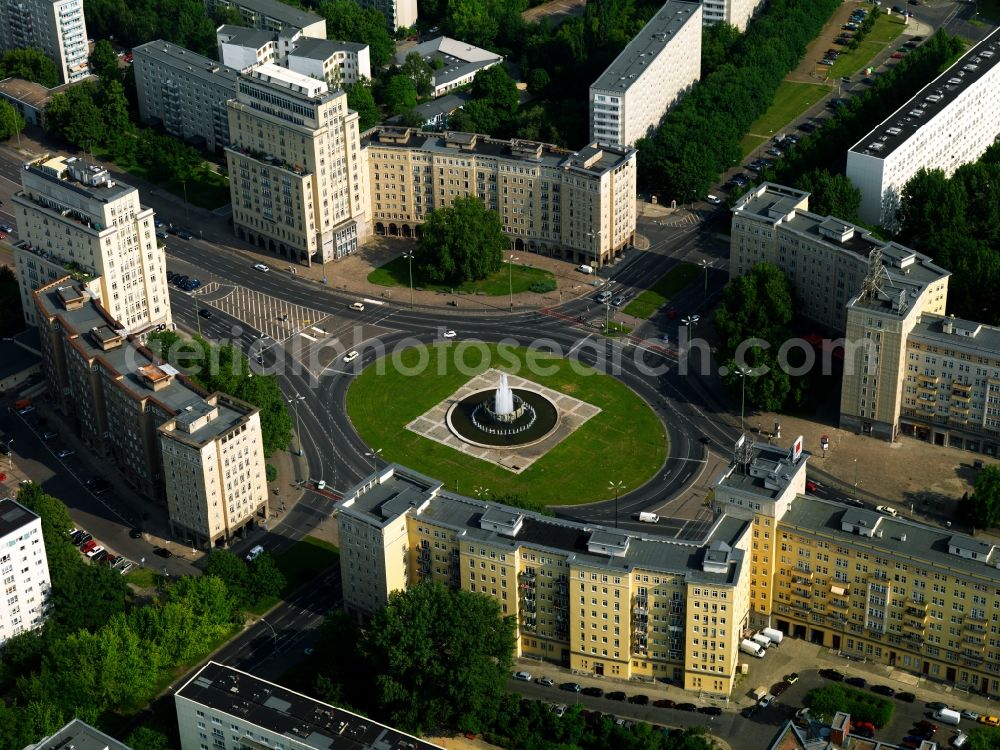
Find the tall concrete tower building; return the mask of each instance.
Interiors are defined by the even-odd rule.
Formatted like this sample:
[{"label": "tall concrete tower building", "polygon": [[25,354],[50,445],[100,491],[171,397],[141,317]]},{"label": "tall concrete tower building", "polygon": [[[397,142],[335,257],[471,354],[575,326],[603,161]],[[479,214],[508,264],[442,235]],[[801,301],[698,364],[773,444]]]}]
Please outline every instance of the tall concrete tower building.
[{"label": "tall concrete tower building", "polygon": [[73,82],[89,76],[88,59],[88,38],[84,15],[83,0],[6,0],[0,3],[0,52],[18,48],[31,47],[39,48],[54,61],[64,83]]}]

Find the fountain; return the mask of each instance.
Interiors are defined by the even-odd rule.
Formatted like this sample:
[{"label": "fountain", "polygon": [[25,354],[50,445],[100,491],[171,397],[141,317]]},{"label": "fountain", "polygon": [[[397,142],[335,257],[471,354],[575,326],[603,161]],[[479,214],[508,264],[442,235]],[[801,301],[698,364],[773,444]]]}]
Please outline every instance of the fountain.
[{"label": "fountain", "polygon": [[558,422],[557,410],[549,400],[535,391],[510,388],[507,373],[500,373],[498,388],[493,391],[480,391],[463,399],[450,411],[449,424],[463,438],[475,443],[501,447],[511,447],[533,442],[548,434]]}]

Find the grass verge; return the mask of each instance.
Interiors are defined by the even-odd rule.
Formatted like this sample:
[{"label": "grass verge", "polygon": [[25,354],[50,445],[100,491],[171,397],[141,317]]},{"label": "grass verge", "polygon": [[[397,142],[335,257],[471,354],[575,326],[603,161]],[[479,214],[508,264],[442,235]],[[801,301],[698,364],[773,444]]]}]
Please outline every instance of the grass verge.
[{"label": "grass verge", "polygon": [[855,50],[844,52],[830,68],[830,77],[836,79],[845,76],[852,76],[870,64],[872,60],[898,37],[906,27],[903,19],[894,15],[882,14],[876,20],[873,28]]},{"label": "grass verge", "polygon": [[829,85],[783,81],[776,91],[773,104],[769,108],[750,128],[749,132],[764,140],[790,126],[794,120],[830,93]]},{"label": "grass verge", "polygon": [[691,264],[684,263],[672,268],[666,273],[651,287],[640,294],[625,307],[624,312],[636,318],[649,318],[675,294],[689,284],[699,272],[699,267]]},{"label": "grass verge", "polygon": [[[144,166],[132,160],[121,160],[114,162],[117,166],[130,174],[135,175],[169,191],[179,197],[184,198],[193,205],[209,210],[213,210],[230,202],[230,193],[228,179],[209,168],[207,164],[194,175],[193,179],[184,184],[160,182],[152,178]],[[106,161],[113,161],[108,153],[95,148],[95,156]]]},{"label": "grass verge", "polygon": [[[296,542],[288,549],[274,557],[275,564],[286,579],[285,594],[294,590],[303,584],[311,580],[327,569],[337,564],[339,557],[339,550],[335,545],[320,539],[309,536]],[[264,597],[254,606],[249,609],[250,615],[261,616],[282,600],[280,596]]]},{"label": "grass verge", "polygon": [[139,566],[134,566],[125,576],[126,582],[134,585],[140,588],[155,588],[158,576],[152,569]]},{"label": "grass verge", "polygon": [[[416,469],[443,482],[450,489],[470,494],[476,486],[488,488],[493,496],[511,494],[532,502],[552,505],[586,503],[608,497],[608,480],[623,481],[629,491],[638,487],[658,471],[666,455],[667,435],[660,420],[636,394],[616,379],[546,351],[468,342],[414,347],[377,361],[353,380],[347,395],[347,413],[366,444],[384,447],[383,459]],[[519,373],[537,383],[596,406],[602,410],[519,475],[406,430],[405,425],[454,393],[465,381],[493,366]]]},{"label": "grass verge", "polygon": [[768,138],[762,136],[747,134],[740,140],[741,160],[745,160],[757,148],[768,141]]},{"label": "grass verge", "polygon": [[[466,282],[458,286],[432,283],[418,277],[414,268],[413,284],[415,288],[443,292],[455,292],[467,294],[480,294],[488,296],[498,296],[510,294],[512,288],[514,294],[530,291],[532,284],[548,282],[555,284],[555,276],[546,270],[516,264],[510,271],[506,265],[483,280]],[[367,280],[375,285],[408,288],[410,282],[408,261],[401,256],[371,271]]]}]

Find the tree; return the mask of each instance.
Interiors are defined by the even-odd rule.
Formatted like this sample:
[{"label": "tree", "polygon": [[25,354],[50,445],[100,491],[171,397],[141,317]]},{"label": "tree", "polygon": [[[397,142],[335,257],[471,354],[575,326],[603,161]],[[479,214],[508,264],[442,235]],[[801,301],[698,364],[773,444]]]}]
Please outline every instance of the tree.
[{"label": "tree", "polygon": [[718,22],[704,28],[702,39],[702,76],[706,75],[728,61],[736,45],[742,36],[738,28],[725,22]]},{"label": "tree", "polygon": [[248,593],[253,604],[258,604],[266,599],[280,596],[286,585],[286,580],[284,575],[277,566],[271,554],[262,554],[248,565],[247,585]]},{"label": "tree", "polygon": [[433,71],[431,67],[418,52],[413,51],[406,56],[404,63],[400,66],[399,71],[410,78],[413,82],[417,93],[421,96],[426,96],[430,95],[433,89],[432,76],[433,78]]},{"label": "tree", "polygon": [[386,18],[381,12],[373,8],[361,8],[358,3],[348,0],[327,0],[319,4],[318,13],[327,19],[327,34],[329,39],[368,43],[371,64],[373,69],[381,68],[392,60],[395,52],[395,46],[392,38],[387,29]]},{"label": "tree", "polygon": [[448,0],[446,17],[444,23],[444,29],[448,35],[480,47],[488,47],[494,44],[499,28],[499,24],[492,11],[495,1],[487,0]]},{"label": "tree", "polygon": [[845,174],[832,174],[827,170],[814,170],[805,174],[795,183],[795,187],[811,193],[809,203],[810,211],[824,216],[829,215],[848,221],[854,221],[857,217],[857,210],[860,205],[861,193]]},{"label": "tree", "polygon": [[515,624],[513,618],[503,616],[496,601],[484,595],[449,589],[437,583],[423,583],[404,591],[391,594],[387,606],[374,615],[363,637],[362,648],[376,681],[380,704],[392,717],[393,723],[416,731],[450,727],[478,733],[491,724],[505,692],[504,686],[509,676],[515,642]]},{"label": "tree", "polygon": [[527,87],[532,94],[538,95],[543,94],[550,84],[551,80],[549,73],[543,68],[533,68],[528,73],[526,77]]},{"label": "tree", "polygon": [[43,121],[47,131],[80,148],[89,149],[101,144],[105,135],[103,116],[96,102],[98,93],[97,85],[88,82],[77,85],[53,96],[46,108]]},{"label": "tree", "polygon": [[975,482],[974,491],[971,496],[966,495],[960,502],[957,510],[959,516],[975,528],[984,529],[992,528],[1000,525],[1000,466],[990,465],[980,470]]},{"label": "tree", "polygon": [[372,93],[372,86],[370,81],[364,80],[351,85],[346,88],[348,105],[350,109],[357,111],[359,116],[359,131],[363,132],[376,125],[381,121],[381,115]]},{"label": "tree", "polygon": [[22,131],[26,124],[24,119],[18,111],[6,100],[0,100],[0,139],[8,139],[16,135]]},{"label": "tree", "polygon": [[231,601],[235,609],[246,610],[252,603],[247,588],[248,570],[245,561],[237,555],[228,550],[222,549],[213,549],[205,559],[204,575],[217,577],[225,583]]},{"label": "tree", "polygon": [[135,135],[136,129],[129,117],[129,107],[122,83],[115,79],[107,79],[102,84],[100,94],[100,104],[104,122],[106,135],[104,141],[108,148],[113,159],[130,158],[135,154],[137,146]]},{"label": "tree", "polygon": [[398,74],[390,77],[383,88],[382,92],[384,104],[391,115],[400,115],[415,107],[417,103],[417,95],[416,88],[412,80],[406,74]]},{"label": "tree", "polygon": [[25,79],[39,84],[47,88],[52,88],[58,85],[60,81],[59,72],[54,62],[43,52],[39,49],[29,47],[9,50],[0,57],[0,78],[14,77]]},{"label": "tree", "polygon": [[111,42],[106,39],[101,39],[96,42],[88,60],[91,72],[99,76],[103,81],[112,80],[122,81],[123,71],[119,64],[119,59]]},{"label": "tree", "polygon": [[503,251],[510,246],[503,232],[499,217],[495,212],[489,211],[477,197],[456,198],[452,205],[428,212],[423,227],[423,233],[416,248],[418,273],[425,279],[457,285],[465,281],[481,279],[501,268]]}]

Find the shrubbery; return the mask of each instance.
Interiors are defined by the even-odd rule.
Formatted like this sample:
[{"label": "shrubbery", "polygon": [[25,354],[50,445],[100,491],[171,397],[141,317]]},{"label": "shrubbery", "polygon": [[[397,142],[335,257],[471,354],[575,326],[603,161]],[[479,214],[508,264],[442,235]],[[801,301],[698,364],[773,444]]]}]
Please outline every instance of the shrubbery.
[{"label": "shrubbery", "polygon": [[829,722],[837,711],[849,712],[853,721],[867,721],[878,727],[888,726],[892,718],[894,707],[892,702],[875,694],[840,684],[830,684],[820,688],[811,690],[805,695],[804,704],[810,708],[814,715]]}]

